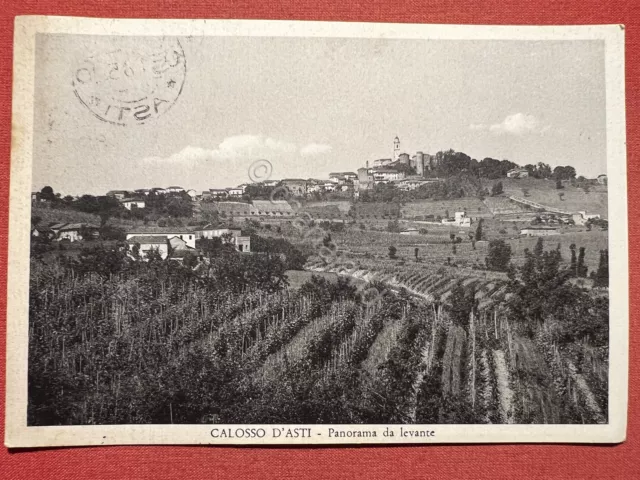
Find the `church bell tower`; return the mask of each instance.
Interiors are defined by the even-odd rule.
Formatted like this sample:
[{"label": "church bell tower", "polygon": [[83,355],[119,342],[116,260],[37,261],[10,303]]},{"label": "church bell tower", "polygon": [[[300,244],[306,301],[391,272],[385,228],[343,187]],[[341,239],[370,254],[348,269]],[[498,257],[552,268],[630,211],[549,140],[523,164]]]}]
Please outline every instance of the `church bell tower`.
[{"label": "church bell tower", "polygon": [[394,143],[393,158],[394,162],[398,160],[399,159],[400,151],[400,141],[397,135],[394,139]]}]

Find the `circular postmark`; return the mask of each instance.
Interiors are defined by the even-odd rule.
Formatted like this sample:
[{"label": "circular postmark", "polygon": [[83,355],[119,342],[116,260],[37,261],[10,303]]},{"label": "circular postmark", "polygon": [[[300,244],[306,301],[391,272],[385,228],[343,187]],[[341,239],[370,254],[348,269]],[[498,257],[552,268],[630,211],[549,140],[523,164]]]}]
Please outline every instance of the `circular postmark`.
[{"label": "circular postmark", "polygon": [[95,116],[101,120],[118,125],[128,125],[148,123],[169,110],[181,94],[186,74],[186,61],[182,47],[177,39],[166,39],[140,38],[135,42],[122,42],[123,44],[87,58],[73,70],[73,78],[72,83],[75,94],[82,104]]}]

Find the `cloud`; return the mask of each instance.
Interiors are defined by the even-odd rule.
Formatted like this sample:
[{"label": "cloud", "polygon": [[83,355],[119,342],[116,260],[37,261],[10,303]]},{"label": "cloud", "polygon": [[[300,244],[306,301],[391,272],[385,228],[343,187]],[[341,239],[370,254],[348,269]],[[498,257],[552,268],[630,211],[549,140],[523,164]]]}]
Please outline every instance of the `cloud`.
[{"label": "cloud", "polygon": [[302,156],[314,156],[331,152],[332,146],[325,144],[311,143],[299,149]]},{"label": "cloud", "polygon": [[158,157],[148,157],[143,160],[150,163],[162,162],[176,164],[189,164],[222,160],[245,159],[272,159],[281,155],[290,156],[297,154],[304,156],[312,156],[322,154],[331,151],[331,145],[312,143],[300,148],[296,144],[263,135],[235,135],[224,139],[215,149],[209,149],[192,146],[187,146],[180,151],[164,158]]},{"label": "cloud", "polygon": [[536,117],[532,115],[521,113],[515,113],[506,117],[502,122],[490,125],[482,124],[473,124],[469,125],[469,129],[473,131],[488,131],[498,135],[512,135],[521,136],[532,133],[545,133],[550,129],[550,125],[542,125]]}]

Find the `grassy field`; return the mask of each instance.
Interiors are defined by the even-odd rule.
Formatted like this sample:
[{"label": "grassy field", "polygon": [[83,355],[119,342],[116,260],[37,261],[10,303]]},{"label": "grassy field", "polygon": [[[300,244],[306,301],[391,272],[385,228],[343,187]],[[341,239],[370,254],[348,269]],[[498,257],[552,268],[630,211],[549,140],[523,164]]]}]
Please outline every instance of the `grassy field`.
[{"label": "grassy field", "polygon": [[[39,224],[47,226],[56,223],[89,223],[97,226],[101,226],[101,220],[99,216],[70,209],[57,209],[42,207],[37,205],[32,207],[32,217],[38,216],[41,219]],[[116,218],[110,218],[107,224],[125,229],[144,224],[141,220],[128,220]]]},{"label": "grassy field", "polygon": [[[584,211],[590,214],[599,214],[604,218],[608,218],[608,208],[607,187],[600,185],[591,187],[589,193],[585,193],[584,190],[572,186],[567,182],[563,183],[564,189],[556,190],[556,182],[552,180],[544,180],[529,178],[522,179],[502,179],[505,194],[521,197],[525,197],[523,189],[528,189],[527,199],[547,206],[573,212]],[[563,200],[560,200],[559,193],[564,193]]]},{"label": "grassy field", "polygon": [[403,205],[401,211],[404,218],[413,218],[417,216],[422,216],[429,215],[445,217],[448,211],[449,216],[453,217],[455,212],[462,211],[472,218],[483,218],[492,215],[487,207],[479,198],[471,197],[448,200],[419,200]]}]

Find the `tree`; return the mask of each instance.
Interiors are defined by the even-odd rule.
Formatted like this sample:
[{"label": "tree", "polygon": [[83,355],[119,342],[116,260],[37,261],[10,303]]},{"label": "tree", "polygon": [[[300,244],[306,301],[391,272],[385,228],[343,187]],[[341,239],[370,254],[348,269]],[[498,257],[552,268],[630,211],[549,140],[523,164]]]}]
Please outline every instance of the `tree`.
[{"label": "tree", "polygon": [[185,267],[192,268],[192,269],[198,265],[198,259],[196,255],[191,252],[187,252],[183,258],[183,264]]},{"label": "tree", "polygon": [[570,180],[575,179],[576,175],[576,171],[574,167],[570,166],[557,166],[553,171],[553,176],[558,180]]},{"label": "tree", "polygon": [[507,304],[515,318],[521,321],[527,335],[533,336],[538,325],[542,324],[547,315],[557,315],[566,306],[573,307],[576,303],[576,289],[566,281],[571,275],[570,271],[561,269],[561,255],[558,249],[544,251],[543,240],[539,238],[532,253],[526,248],[524,252],[525,258],[524,265],[517,270],[519,275],[517,279],[514,272],[510,273],[511,282],[508,289],[512,294]]},{"label": "tree", "polygon": [[562,193],[558,193],[558,198],[559,196],[560,201],[564,201],[564,193],[560,192]]},{"label": "tree", "polygon": [[396,256],[397,250],[395,246],[389,246],[388,249],[388,255],[390,259],[394,259],[398,258]]},{"label": "tree", "polygon": [[483,228],[482,230],[483,219],[480,219],[477,226],[475,234],[475,241],[479,241],[482,240],[483,236]]},{"label": "tree", "polygon": [[46,186],[41,189],[40,194],[40,199],[48,201],[54,201],[56,198],[52,187],[50,186]]},{"label": "tree", "polygon": [[452,254],[455,255],[457,254],[457,248],[455,244],[452,247]]},{"label": "tree", "polygon": [[578,256],[577,265],[577,276],[583,278],[587,276],[588,267],[584,264],[585,251],[585,247],[580,247]]},{"label": "tree", "polygon": [[523,197],[525,197],[525,198],[529,196],[529,189],[527,188],[522,188]]},{"label": "tree", "polygon": [[576,252],[576,245],[572,243],[570,246],[571,256],[571,260],[570,269],[572,276],[577,277],[578,275],[577,263]]},{"label": "tree", "polygon": [[600,250],[600,256],[599,263],[597,271],[594,276],[594,287],[609,287],[609,274],[608,249]]},{"label": "tree", "polygon": [[504,193],[503,186],[502,182],[496,182],[492,187],[491,192],[491,196],[496,196],[500,195]]},{"label": "tree", "polygon": [[419,260],[419,249],[417,246],[414,250],[414,253],[416,262],[420,261]]},{"label": "tree", "polygon": [[556,189],[563,189],[564,187],[560,178],[557,178],[556,183]]},{"label": "tree", "polygon": [[485,262],[488,269],[498,271],[508,271],[512,253],[511,246],[507,244],[504,240],[498,239],[494,239],[489,242],[489,248],[488,255],[485,259]]}]

